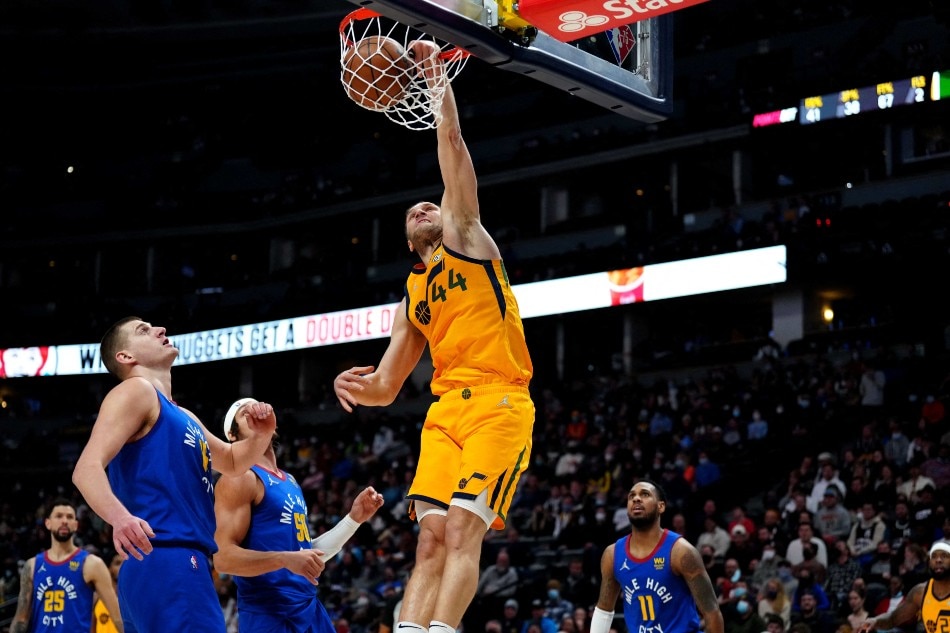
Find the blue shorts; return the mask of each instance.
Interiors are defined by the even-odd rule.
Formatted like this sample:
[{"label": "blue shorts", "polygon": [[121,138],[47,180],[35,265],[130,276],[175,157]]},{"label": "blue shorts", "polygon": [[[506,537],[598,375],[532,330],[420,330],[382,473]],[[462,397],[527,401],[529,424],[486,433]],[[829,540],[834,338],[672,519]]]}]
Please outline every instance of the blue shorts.
[{"label": "blue shorts", "polygon": [[321,602],[315,597],[310,601],[297,608],[285,606],[275,607],[265,610],[258,610],[251,607],[242,607],[240,594],[238,600],[238,618],[239,630],[243,633],[335,633],[335,628],[330,617]]},{"label": "blue shorts", "polygon": [[126,633],[167,633],[171,631],[183,632],[226,633],[223,611],[215,588],[208,556],[199,549],[157,546],[141,562],[131,557],[123,563],[118,580],[118,596]]}]

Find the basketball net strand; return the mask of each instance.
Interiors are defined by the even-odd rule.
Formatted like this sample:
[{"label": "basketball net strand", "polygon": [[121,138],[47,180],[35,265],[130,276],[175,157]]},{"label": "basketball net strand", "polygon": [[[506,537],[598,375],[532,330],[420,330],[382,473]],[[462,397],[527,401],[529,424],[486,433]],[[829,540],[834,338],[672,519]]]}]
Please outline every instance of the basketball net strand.
[{"label": "basketball net strand", "polygon": [[[340,56],[341,82],[347,91],[352,90],[351,84],[361,84],[366,86],[353,100],[357,105],[371,111],[384,113],[390,120],[411,130],[424,130],[437,128],[442,119],[441,107],[447,86],[464,67],[470,55],[464,50],[421,33],[413,34],[411,28],[394,21],[391,25],[385,24],[380,15],[368,9],[361,8],[349,14],[340,25]],[[413,41],[426,40],[435,44],[440,50],[441,70],[437,73],[424,73],[422,69],[423,60],[411,59],[406,52],[405,63],[393,63],[385,69],[373,68],[373,72],[386,78],[385,85],[389,86],[395,81],[406,87],[396,100],[391,95],[362,80],[356,81],[362,66],[368,64],[365,60],[348,68],[345,62],[347,53],[363,39],[374,36],[390,38],[399,43],[404,51],[409,51]]]}]

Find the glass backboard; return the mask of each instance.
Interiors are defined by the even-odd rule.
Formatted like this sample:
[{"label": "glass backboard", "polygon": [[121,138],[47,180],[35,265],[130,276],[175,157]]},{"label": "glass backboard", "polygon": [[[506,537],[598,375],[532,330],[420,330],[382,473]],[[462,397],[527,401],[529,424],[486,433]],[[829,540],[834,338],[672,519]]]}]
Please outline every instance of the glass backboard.
[{"label": "glass backboard", "polygon": [[[504,26],[504,9],[493,0],[348,0],[355,4],[462,48],[488,64],[550,85],[624,116],[647,123],[662,121],[672,113],[671,83],[672,79],[672,15],[660,15],[632,23],[622,38],[613,30],[585,36],[573,42],[563,42],[542,31],[531,29],[513,30]],[[618,39],[622,49],[618,56]]]}]

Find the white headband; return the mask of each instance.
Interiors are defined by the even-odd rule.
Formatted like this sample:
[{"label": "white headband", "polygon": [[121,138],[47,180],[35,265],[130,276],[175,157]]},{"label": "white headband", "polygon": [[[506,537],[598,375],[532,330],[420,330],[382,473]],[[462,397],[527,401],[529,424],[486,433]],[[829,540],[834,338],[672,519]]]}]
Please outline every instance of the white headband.
[{"label": "white headband", "polygon": [[246,404],[257,401],[252,398],[243,398],[234,402],[229,408],[224,418],[223,426],[224,438],[229,441],[229,435],[234,418],[240,408]]},{"label": "white headband", "polygon": [[936,551],[942,551],[946,553],[950,554],[950,544],[946,541],[941,540],[933,543],[928,556],[932,556]]}]

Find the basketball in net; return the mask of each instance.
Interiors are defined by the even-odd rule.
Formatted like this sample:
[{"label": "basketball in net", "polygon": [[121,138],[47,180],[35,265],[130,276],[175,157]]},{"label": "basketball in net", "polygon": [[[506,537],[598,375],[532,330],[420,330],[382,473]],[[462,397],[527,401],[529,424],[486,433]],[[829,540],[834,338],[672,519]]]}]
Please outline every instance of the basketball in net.
[{"label": "basketball in net", "polygon": [[[370,9],[363,7],[352,12],[343,19],[339,27],[341,82],[349,98],[363,108],[382,113],[393,122],[413,130],[435,129],[441,121],[441,107],[446,88],[469,60],[469,53],[446,42],[442,42],[413,28],[385,18]],[[432,54],[416,60],[416,50],[429,50]]]},{"label": "basketball in net", "polygon": [[345,52],[342,63],[342,80],[348,97],[362,107],[376,111],[385,111],[404,98],[409,81],[409,63],[402,45],[391,37],[372,35],[361,39]]}]

